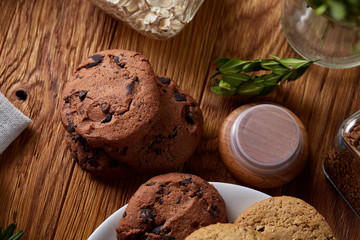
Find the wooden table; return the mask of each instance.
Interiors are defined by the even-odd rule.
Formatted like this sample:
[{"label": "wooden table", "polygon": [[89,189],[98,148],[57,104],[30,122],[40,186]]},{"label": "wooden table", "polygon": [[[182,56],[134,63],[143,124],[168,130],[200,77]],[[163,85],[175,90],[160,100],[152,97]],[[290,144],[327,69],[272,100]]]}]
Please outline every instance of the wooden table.
[{"label": "wooden table", "polygon": [[[64,140],[65,131],[59,120],[60,93],[66,80],[72,73],[77,65],[90,54],[103,49],[120,48],[138,51],[148,57],[156,73],[168,75],[192,95],[201,105],[205,120],[204,135],[196,153],[185,166],[184,171],[199,175],[206,180],[242,184],[231,176],[220,159],[217,146],[219,128],[224,119],[232,110],[245,103],[266,100],[280,104],[292,110],[304,123],[308,131],[311,145],[309,161],[305,168],[295,180],[281,188],[261,190],[271,195],[288,195],[298,197],[313,205],[328,221],[338,239],[358,239],[360,234],[360,222],[324,177],[322,169],[322,159],[332,145],[338,127],[345,118],[360,108],[360,87],[359,80],[360,68],[337,70],[314,66],[299,80],[285,84],[265,98],[224,97],[216,95],[209,90],[214,82],[208,78],[214,71],[213,60],[220,56],[235,57],[244,59],[267,58],[270,53],[283,57],[297,56],[283,36],[280,21],[280,1],[244,0],[206,0],[194,19],[179,36],[167,41],[155,41],[142,36],[104,13],[86,0],[26,0],[0,0],[0,91],[18,108],[33,120],[32,124],[15,140],[0,157],[0,227],[16,221],[19,229],[25,229],[24,239],[85,239],[109,216],[126,203],[146,177],[139,177],[107,182],[95,180],[75,164],[71,157]],[[27,92],[27,100],[22,100],[15,96],[18,90]]]}]

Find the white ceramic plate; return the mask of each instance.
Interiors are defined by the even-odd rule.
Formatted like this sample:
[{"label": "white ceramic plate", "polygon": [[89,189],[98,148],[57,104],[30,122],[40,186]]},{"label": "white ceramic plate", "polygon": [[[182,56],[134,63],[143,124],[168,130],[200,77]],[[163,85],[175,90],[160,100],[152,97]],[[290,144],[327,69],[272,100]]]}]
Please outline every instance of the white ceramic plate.
[{"label": "white ceramic plate", "polygon": [[[227,207],[227,211],[229,222],[233,222],[241,212],[251,205],[257,202],[265,199],[271,197],[266,194],[253,189],[237,185],[225,183],[210,182],[219,192],[223,198],[225,202]],[[125,205],[114,213],[101,224],[92,234],[87,240],[116,240],[116,234],[115,230],[119,223],[121,219],[127,205]]]}]

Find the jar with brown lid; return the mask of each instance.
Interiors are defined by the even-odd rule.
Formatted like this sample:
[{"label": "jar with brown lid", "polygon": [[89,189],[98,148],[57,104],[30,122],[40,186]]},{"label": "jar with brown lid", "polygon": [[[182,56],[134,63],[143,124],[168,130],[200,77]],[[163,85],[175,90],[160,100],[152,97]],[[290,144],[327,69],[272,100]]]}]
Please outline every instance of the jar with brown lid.
[{"label": "jar with brown lid", "polygon": [[278,187],[287,183],[293,179],[302,169],[306,162],[308,154],[308,137],[305,128],[300,119],[289,110],[279,105],[264,103],[266,104],[250,104],[244,105],[233,111],[225,120],[220,130],[219,143],[219,149],[223,162],[231,173],[241,181],[253,186],[260,188],[269,188]]}]

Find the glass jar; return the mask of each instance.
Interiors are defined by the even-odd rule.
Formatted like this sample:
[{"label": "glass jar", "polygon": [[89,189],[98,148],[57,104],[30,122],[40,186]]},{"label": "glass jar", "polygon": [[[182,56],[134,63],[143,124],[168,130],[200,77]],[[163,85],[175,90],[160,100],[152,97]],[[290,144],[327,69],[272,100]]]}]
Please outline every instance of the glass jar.
[{"label": "glass jar", "polygon": [[290,45],[303,57],[312,60],[321,59],[314,64],[326,67],[333,68],[348,68],[360,65],[360,51],[356,48],[360,43],[359,28],[354,25],[333,20],[325,15],[319,15],[315,14],[312,8],[310,8],[305,0],[282,0],[281,17],[282,29]]},{"label": "glass jar", "polygon": [[358,111],[345,120],[340,127],[336,139],[336,149],[331,151],[323,163],[323,168],[325,175],[339,193],[354,212],[359,219],[360,217],[360,143],[360,111]]},{"label": "glass jar", "polygon": [[167,39],[172,37],[179,33],[192,19],[204,1],[205,0],[89,0],[109,14],[127,24],[135,30],[144,35],[156,39]]}]

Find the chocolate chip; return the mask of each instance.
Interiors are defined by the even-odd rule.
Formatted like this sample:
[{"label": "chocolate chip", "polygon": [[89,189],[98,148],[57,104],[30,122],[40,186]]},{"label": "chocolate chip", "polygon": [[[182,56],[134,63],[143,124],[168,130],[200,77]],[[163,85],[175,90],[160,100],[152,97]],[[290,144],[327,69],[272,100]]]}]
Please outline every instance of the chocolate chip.
[{"label": "chocolate chip", "polygon": [[175,126],[171,134],[168,135],[168,139],[169,137],[170,139],[176,137],[178,132],[177,131],[177,126]]},{"label": "chocolate chip", "polygon": [[68,97],[64,97],[63,99],[65,102],[66,103],[70,103],[70,98]]},{"label": "chocolate chip", "polygon": [[88,158],[85,160],[91,167],[96,168],[98,167],[98,165],[96,161],[92,158],[90,158],[92,157]]},{"label": "chocolate chip", "polygon": [[135,86],[134,87],[134,83],[131,83],[126,86],[127,92],[126,96],[127,94],[127,96],[131,95],[133,91]]},{"label": "chocolate chip", "polygon": [[101,108],[102,112],[107,113],[109,111],[110,105],[106,103],[105,103],[101,105]]},{"label": "chocolate chip", "polygon": [[192,183],[192,181],[191,177],[186,179],[185,179],[179,182],[180,185],[184,186],[188,184]]},{"label": "chocolate chip", "polygon": [[135,82],[139,82],[139,78],[138,77],[134,77],[133,80]]},{"label": "chocolate chip", "polygon": [[92,56],[89,57],[95,62],[89,64],[84,67],[87,68],[87,69],[95,66],[101,63],[103,59],[103,58],[100,54],[96,54]]},{"label": "chocolate chip", "polygon": [[175,100],[181,102],[186,101],[186,96],[178,92],[174,92],[174,94]]},{"label": "chocolate chip", "polygon": [[215,205],[213,203],[208,211],[213,217],[218,217],[219,215],[220,209]]},{"label": "chocolate chip", "polygon": [[156,155],[161,155],[162,154],[162,150],[160,148],[156,148],[155,151]]},{"label": "chocolate chip", "polygon": [[264,232],[265,228],[265,226],[262,227],[256,230],[259,232]]},{"label": "chocolate chip", "polygon": [[121,63],[120,60],[121,59],[117,56],[114,56],[114,61],[119,67],[124,68],[125,67],[125,63]]},{"label": "chocolate chip", "polygon": [[151,222],[149,221],[153,220],[154,217],[150,209],[146,208],[144,208],[140,210],[140,217],[143,221],[147,222]]},{"label": "chocolate chip", "polygon": [[81,89],[79,96],[80,100],[82,101],[86,98],[87,92],[88,91],[82,90]]},{"label": "chocolate chip", "polygon": [[74,123],[70,122],[68,122],[68,125],[67,130],[72,133],[73,132],[75,132],[76,125],[75,127]]},{"label": "chocolate chip", "polygon": [[75,135],[74,138],[75,142],[80,141],[81,144],[83,145],[87,144],[86,140],[80,135]]},{"label": "chocolate chip", "polygon": [[159,225],[161,226],[158,226],[153,229],[152,230],[151,232],[157,235],[160,235],[162,233],[162,229],[163,225]]},{"label": "chocolate chip", "polygon": [[123,56],[121,57],[125,57],[127,56],[123,53],[119,55]]},{"label": "chocolate chip", "polygon": [[163,200],[160,196],[157,200],[158,203],[159,201],[159,204],[163,204],[164,201]]},{"label": "chocolate chip", "polygon": [[125,210],[122,217],[125,218],[127,215],[126,211]]},{"label": "chocolate chip", "polygon": [[191,195],[189,196],[192,198],[196,196],[200,198],[203,196],[203,191],[199,190],[198,191]]},{"label": "chocolate chip", "polygon": [[162,84],[169,85],[170,83],[170,79],[166,77],[158,77],[158,79]]},{"label": "chocolate chip", "polygon": [[112,118],[112,114],[107,114],[105,118],[101,121],[101,123],[105,123],[110,122]]},{"label": "chocolate chip", "polygon": [[27,92],[23,90],[19,90],[15,92],[16,97],[20,100],[25,101],[27,98]]},{"label": "chocolate chip", "polygon": [[159,186],[159,190],[155,193],[159,194],[163,194],[164,193],[164,189],[167,185],[166,184],[162,184]]},{"label": "chocolate chip", "polygon": [[181,198],[179,198],[176,200],[176,204],[179,204],[181,200]]},{"label": "chocolate chip", "polygon": [[191,108],[189,105],[187,108],[186,106],[185,114],[185,118],[186,122],[190,124],[194,124],[195,123],[191,116],[192,112],[191,113]]},{"label": "chocolate chip", "polygon": [[154,181],[151,182],[145,185],[146,186],[151,186],[156,184],[156,182]]},{"label": "chocolate chip", "polygon": [[113,58],[115,63],[118,64],[120,63],[120,58],[118,56],[114,56]]}]

